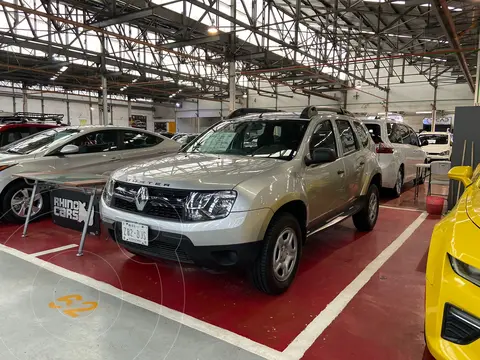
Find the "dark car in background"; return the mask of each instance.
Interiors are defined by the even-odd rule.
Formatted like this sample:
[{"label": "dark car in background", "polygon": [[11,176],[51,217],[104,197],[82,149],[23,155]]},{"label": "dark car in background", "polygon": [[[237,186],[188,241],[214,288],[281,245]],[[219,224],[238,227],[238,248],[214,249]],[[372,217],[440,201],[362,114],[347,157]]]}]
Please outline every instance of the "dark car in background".
[{"label": "dark car in background", "polygon": [[31,113],[19,112],[17,113],[0,113],[0,147],[2,147],[38,132],[63,125],[61,122],[63,115],[59,114],[49,114]]}]

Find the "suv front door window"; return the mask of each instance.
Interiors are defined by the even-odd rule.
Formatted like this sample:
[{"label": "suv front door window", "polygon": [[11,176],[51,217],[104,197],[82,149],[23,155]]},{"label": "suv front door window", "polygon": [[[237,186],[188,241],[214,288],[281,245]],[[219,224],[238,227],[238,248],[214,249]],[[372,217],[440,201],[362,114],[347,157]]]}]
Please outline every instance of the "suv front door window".
[{"label": "suv front door window", "polygon": [[[309,221],[313,227],[317,223],[321,222],[324,217],[339,210],[345,202],[345,172],[344,163],[342,158],[337,158],[335,161],[323,164],[307,166],[305,173],[305,179],[309,210]],[[324,120],[316,125],[313,132],[308,145],[308,154],[305,155],[310,157],[315,149],[324,148],[334,151],[338,156],[336,136],[331,120]]]}]

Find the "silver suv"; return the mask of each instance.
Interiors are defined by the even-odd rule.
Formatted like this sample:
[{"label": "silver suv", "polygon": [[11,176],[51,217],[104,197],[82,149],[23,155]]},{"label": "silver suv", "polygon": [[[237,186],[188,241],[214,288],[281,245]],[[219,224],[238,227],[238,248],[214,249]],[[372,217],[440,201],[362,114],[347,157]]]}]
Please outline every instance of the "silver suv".
[{"label": "silver suv", "polygon": [[276,112],[245,115],[223,121],[214,125],[178,153],[119,169],[112,174],[104,190],[101,201],[101,216],[113,239],[130,252],[148,257],[170,259],[209,267],[242,266],[249,269],[255,286],[265,293],[279,294],[287,290],[295,277],[304,243],[310,235],[351,215],[358,230],[369,231],[374,227],[378,215],[381,175],[374,144],[363,125],[343,110],[308,107],[300,114]]}]

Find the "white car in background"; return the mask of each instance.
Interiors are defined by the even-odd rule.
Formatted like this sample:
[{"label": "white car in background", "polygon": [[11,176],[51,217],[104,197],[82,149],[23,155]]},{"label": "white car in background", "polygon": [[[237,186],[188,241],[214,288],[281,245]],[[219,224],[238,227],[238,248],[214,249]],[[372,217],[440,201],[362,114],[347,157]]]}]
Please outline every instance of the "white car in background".
[{"label": "white car in background", "polygon": [[[177,152],[181,144],[155,133],[139,129],[134,129],[127,127],[101,126],[70,126],[49,129],[19,140],[0,149],[0,215],[0,219],[15,222],[24,222],[32,190],[32,186],[24,180],[12,176],[19,173],[32,172],[64,171],[97,174],[107,174],[118,168],[137,161],[158,157],[165,154]],[[36,195],[32,209],[32,216],[41,215],[49,210],[49,198],[48,193]]]},{"label": "white car in background", "polygon": [[376,150],[378,158],[382,171],[382,187],[392,189],[394,195],[399,198],[404,183],[416,180],[416,164],[427,162],[427,154],[422,148],[417,133],[409,126],[403,123],[382,119],[376,119],[374,120],[364,120],[363,122],[368,129],[376,145]]},{"label": "white car in background", "polygon": [[451,156],[453,142],[452,138],[452,134],[448,132],[423,132],[419,134],[419,138],[421,142],[423,150],[427,153],[428,161],[429,162],[437,160],[444,160],[449,161]]}]

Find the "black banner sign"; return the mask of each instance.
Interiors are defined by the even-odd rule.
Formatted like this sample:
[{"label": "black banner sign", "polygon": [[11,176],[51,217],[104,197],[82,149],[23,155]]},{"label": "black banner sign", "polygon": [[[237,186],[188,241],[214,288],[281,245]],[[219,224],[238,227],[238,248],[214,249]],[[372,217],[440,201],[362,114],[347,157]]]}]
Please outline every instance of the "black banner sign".
[{"label": "black banner sign", "polygon": [[82,232],[85,221],[88,221],[88,225],[87,233],[94,235],[98,235],[100,232],[100,220],[98,199],[95,198],[93,211],[90,219],[87,219],[88,213],[88,206],[90,198],[90,195],[78,191],[63,189],[55,189],[51,191],[50,197],[52,212],[52,218],[54,223],[60,226]]}]

